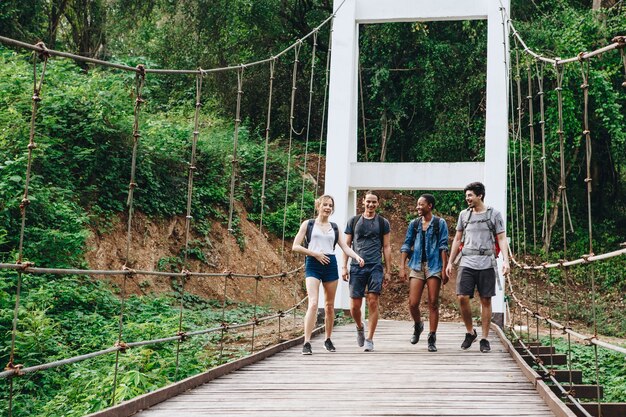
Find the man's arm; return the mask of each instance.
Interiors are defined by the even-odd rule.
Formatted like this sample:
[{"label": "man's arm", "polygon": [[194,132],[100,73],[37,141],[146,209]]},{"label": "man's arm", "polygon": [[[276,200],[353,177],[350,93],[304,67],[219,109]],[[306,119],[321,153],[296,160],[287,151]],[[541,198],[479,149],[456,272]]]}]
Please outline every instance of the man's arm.
[{"label": "man's arm", "polygon": [[[347,263],[348,264],[349,257],[344,251],[343,256],[342,277],[346,282],[349,279]],[[346,242],[347,247],[352,247],[352,235],[350,234],[346,234],[345,236]]]},{"label": "man's arm", "polygon": [[506,232],[502,232],[497,235],[499,245],[501,252],[503,256],[503,265],[502,269],[503,275],[508,275],[510,271],[509,256],[509,252],[508,241],[506,237]]},{"label": "man's arm", "polygon": [[447,275],[451,275],[453,267],[453,263],[458,253],[462,237],[462,231],[456,231],[455,237],[453,242],[452,245],[449,258],[447,258],[451,261],[447,263],[446,271]]},{"label": "man's arm", "polygon": [[390,237],[390,233],[388,233],[383,236],[383,254],[385,266],[384,279],[384,283],[388,282],[390,277],[391,271],[391,250]]}]

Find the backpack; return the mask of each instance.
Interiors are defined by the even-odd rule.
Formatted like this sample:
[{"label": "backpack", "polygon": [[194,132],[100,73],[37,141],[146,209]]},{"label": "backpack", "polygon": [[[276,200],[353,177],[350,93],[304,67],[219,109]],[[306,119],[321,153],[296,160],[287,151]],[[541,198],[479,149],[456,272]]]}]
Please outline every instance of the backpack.
[{"label": "backpack", "polygon": [[[381,246],[384,246],[384,225],[385,225],[383,217],[377,214],[375,215],[378,219],[379,227],[379,236],[381,244]],[[351,229],[353,233],[353,236],[357,235],[356,234],[356,225],[358,221],[362,216],[363,215],[353,216],[351,223]],[[354,243],[354,238],[353,241]]]},{"label": "backpack", "polygon": [[[311,240],[312,232],[315,223],[315,219],[309,219],[307,225],[307,229],[306,234],[304,240],[302,244],[303,247],[308,248],[308,246]],[[339,232],[337,224],[333,222],[330,222],[335,234],[335,237],[333,245],[333,249],[335,249],[335,247],[338,241],[339,236]]]},{"label": "backpack", "polygon": [[[433,225],[433,232],[436,238],[436,241],[439,241],[440,237],[440,218],[434,215],[433,216],[431,221]],[[418,230],[418,223],[421,224],[424,218],[420,217],[414,221],[413,220],[413,224],[414,236],[415,236],[414,241],[417,239],[419,231]],[[415,244],[414,242],[413,246],[408,254],[408,259],[410,260],[413,254],[413,249]]]},{"label": "backpack", "polygon": [[[477,222],[486,222],[489,229],[491,233],[492,241],[494,249],[493,253],[495,258],[499,258],[498,257],[501,251],[497,237],[495,226],[492,220],[493,207],[487,207],[487,215],[485,220],[480,220]],[[461,255],[464,244],[466,230],[471,218],[473,211],[470,207],[466,210],[470,213],[469,214],[466,221],[463,222],[463,233],[461,238],[461,242],[459,248],[459,253]]]}]

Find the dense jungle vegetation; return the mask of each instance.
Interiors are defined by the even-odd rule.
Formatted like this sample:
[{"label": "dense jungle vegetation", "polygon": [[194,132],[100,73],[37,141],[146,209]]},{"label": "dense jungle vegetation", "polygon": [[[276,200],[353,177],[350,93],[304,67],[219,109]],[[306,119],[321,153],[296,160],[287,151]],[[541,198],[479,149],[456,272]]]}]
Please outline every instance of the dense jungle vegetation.
[{"label": "dense jungle vegetation", "polygon": [[[331,0],[196,0],[181,2],[165,0],[8,0],[0,2],[0,35],[31,43],[43,41],[46,47],[133,66],[178,69],[211,68],[268,58],[304,36],[331,14]],[[23,257],[39,267],[85,267],[86,238],[95,231],[106,233],[113,219],[125,216],[132,144],[134,74],[53,57],[47,68],[38,117]],[[484,158],[486,21],[381,24],[361,26],[359,159],[369,161],[472,161]],[[285,217],[287,237],[293,236],[304,213],[311,213],[315,187],[312,181],[302,182],[303,153],[318,151],[323,131],[325,68],[329,50],[328,27],[317,38],[310,126],[307,122],[313,38],[308,38],[299,49],[299,73],[294,107],[295,134],[290,134],[290,103],[294,54],[285,54],[276,64],[266,197],[263,222],[269,232],[281,236]],[[85,277],[32,276],[23,281],[16,340],[17,362],[32,365],[109,347],[116,341],[120,300],[114,288]],[[192,76],[148,74],[143,94],[146,101],[141,117],[135,209],[151,218],[185,216],[188,162],[193,132],[195,80]],[[617,249],[626,239],[626,74],[619,52],[612,51],[591,62],[589,76],[593,158],[591,162],[594,247],[596,254]],[[20,204],[24,190],[33,85],[32,54],[0,44],[0,262],[16,261],[21,223]],[[608,44],[615,35],[626,35],[626,5],[623,1],[573,0],[537,1],[511,0],[512,20],[530,48],[547,56],[570,57]],[[211,234],[211,220],[227,221],[237,84],[235,72],[219,72],[204,78],[193,207],[195,235]],[[13,416],[79,416],[106,407],[111,399],[101,391],[112,382],[112,358],[105,357],[16,379]],[[244,70],[236,195],[251,220],[259,221],[269,73],[265,65]],[[567,66],[563,83],[568,199],[573,229],[567,232],[567,256],[573,258],[589,252],[580,67]],[[234,351],[222,359],[210,348],[211,336],[186,342],[179,372],[172,366],[173,344],[128,351],[115,401],[128,399],[215,365],[239,353]],[[559,152],[554,68],[544,67],[549,233],[533,242],[531,233],[526,233],[525,254],[555,260],[564,256],[559,207]],[[131,340],[177,333],[176,287],[170,293],[129,299],[134,314],[126,319],[126,337]],[[599,266],[601,333],[626,337],[624,258],[620,257]],[[0,270],[0,365],[9,359],[16,281],[16,272]],[[220,322],[215,301],[191,297],[185,299],[191,329]],[[616,356],[605,366],[623,387],[626,369]],[[246,304],[232,304],[230,321],[249,319],[254,314]],[[462,202],[442,193],[440,211],[454,216]],[[7,380],[0,381],[0,410],[7,410]],[[622,388],[608,391],[606,400],[626,401]],[[520,53],[521,85],[525,89],[527,58]],[[588,308],[575,308],[576,320],[589,323]],[[521,145],[525,155],[531,154],[527,131],[523,128]],[[573,276],[577,285],[588,285],[584,269]],[[527,103],[521,103],[523,127],[528,124]],[[537,195],[543,196],[543,182],[537,177]],[[563,278],[554,272],[549,280],[557,285]],[[238,220],[242,213],[235,213],[235,236],[239,237]],[[288,166],[298,171],[284,180]],[[544,218],[542,203],[536,217]],[[529,159],[522,161],[528,175]],[[294,150],[287,152],[292,135]],[[541,155],[537,138],[534,152]]]}]

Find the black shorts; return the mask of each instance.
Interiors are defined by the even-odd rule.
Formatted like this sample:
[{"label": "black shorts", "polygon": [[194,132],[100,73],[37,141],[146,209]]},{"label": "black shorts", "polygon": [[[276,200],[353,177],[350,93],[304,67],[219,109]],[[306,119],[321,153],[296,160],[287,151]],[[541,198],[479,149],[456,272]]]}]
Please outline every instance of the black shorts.
[{"label": "black shorts", "polygon": [[493,297],[496,293],[496,272],[494,268],[479,270],[466,267],[460,267],[457,274],[457,280],[456,291],[457,295],[467,295],[473,298],[474,296],[475,289],[478,289],[479,295],[484,298]]}]

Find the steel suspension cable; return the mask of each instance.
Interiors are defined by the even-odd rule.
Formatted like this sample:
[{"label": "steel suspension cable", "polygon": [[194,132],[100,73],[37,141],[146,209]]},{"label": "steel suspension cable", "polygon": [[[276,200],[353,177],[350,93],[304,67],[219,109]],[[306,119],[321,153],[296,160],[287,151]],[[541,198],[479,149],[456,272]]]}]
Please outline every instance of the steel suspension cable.
[{"label": "steel suspension cable", "polygon": [[587,59],[594,56],[600,55],[614,49],[624,48],[626,44],[626,36],[617,36],[612,39],[612,43],[606,46],[590,52],[585,52],[573,57],[564,59],[558,58],[549,58],[533,51],[528,47],[515,28],[509,15],[500,0],[500,11],[505,14],[507,18],[507,22],[512,33],[516,41],[522,45],[525,53],[531,56],[537,60],[552,64],[552,65],[572,63],[579,61],[580,58]]},{"label": "steel suspension cable", "polygon": [[530,148],[529,173],[529,200],[531,201],[532,213],[533,252],[536,252],[536,221],[535,188],[534,161],[535,136],[534,125],[534,112],[533,99],[532,76],[531,65],[528,61],[527,68],[527,89],[528,93],[527,95],[529,120],[528,125],[529,130]]},{"label": "steel suspension cable", "polygon": [[286,172],[285,189],[284,206],[282,232],[282,238],[281,253],[282,263],[284,266],[285,260],[285,250],[286,228],[287,213],[289,192],[289,184],[291,168],[292,146],[294,133],[299,133],[294,130],[295,108],[295,104],[297,88],[297,76],[301,44],[294,49],[294,61],[292,69],[292,82],[290,106],[289,135],[287,168]]},{"label": "steel suspension cable", "polygon": [[[125,306],[127,294],[127,282],[129,278],[134,276],[133,272],[129,265],[131,263],[130,258],[134,204],[134,190],[137,184],[135,178],[139,140],[141,136],[139,127],[141,107],[144,102],[142,94],[145,83],[145,72],[143,66],[139,65],[138,70],[135,76],[135,85],[134,94],[135,98],[134,109],[133,134],[133,145],[132,149],[130,179],[127,200],[128,214],[126,248],[123,269],[129,270],[132,273],[123,275],[118,330],[118,345],[123,345],[123,333]],[[111,405],[115,404],[116,391],[119,368],[119,360],[120,352],[119,349],[116,353],[114,369],[114,373],[111,396]]]},{"label": "steel suspension cable", "polygon": [[315,187],[315,197],[318,197],[319,193],[319,186],[321,167],[321,158],[324,141],[324,136],[325,130],[324,130],[327,113],[327,101],[329,84],[330,64],[330,60],[332,53],[332,37],[334,20],[331,20],[329,27],[329,40],[326,61],[324,95],[322,111],[318,156],[318,160]]},{"label": "steel suspension cable", "polygon": [[[26,219],[26,209],[30,203],[29,196],[32,169],[33,153],[37,146],[34,140],[36,125],[36,121],[39,104],[41,100],[41,93],[49,56],[45,51],[41,54],[33,53],[33,91],[29,138],[26,173],[23,197],[20,204],[21,223],[20,228],[20,236],[18,250],[18,258],[17,263],[22,263],[23,257],[23,249]],[[41,73],[38,78],[37,69],[37,58],[38,54],[42,62],[42,66]],[[43,43],[39,43],[45,47]]]},{"label": "steel suspension cable", "polygon": [[[23,258],[24,240],[26,225],[26,211],[30,201],[29,196],[32,173],[33,152],[36,147],[35,139],[36,123],[39,104],[49,56],[46,52],[45,44],[39,43],[44,51],[40,53],[33,53],[33,89],[29,135],[29,141],[27,147],[27,164],[24,185],[24,192],[19,206],[21,219],[17,263],[23,266],[28,266],[28,263],[23,264]],[[11,334],[11,343],[9,355],[9,361],[4,370],[19,371],[21,365],[15,364],[15,350],[17,331],[17,324],[19,316],[21,289],[23,276],[22,271],[18,269],[17,276],[16,291]],[[9,383],[8,416],[12,416],[14,390],[13,377]],[[42,68],[39,77],[37,67],[38,59],[42,61]]]},{"label": "steel suspension cable", "polygon": [[[501,8],[501,17],[504,60],[506,77],[509,87],[507,98],[510,106],[509,113],[509,143],[513,138],[513,154],[515,154],[515,123],[512,80],[513,76],[510,55],[507,45],[509,37],[507,33],[507,26],[503,8]],[[516,206],[513,201],[513,195],[517,190],[513,188],[513,173],[516,169],[515,162],[511,164],[511,152],[507,152],[508,175],[509,185],[508,183],[509,191],[508,195],[509,199],[509,212],[511,217],[510,228],[510,239],[513,252],[518,248],[515,244],[517,232],[513,220],[513,214]]]},{"label": "steel suspension cable", "polygon": [[522,220],[522,244],[523,254],[526,255],[526,227],[525,204],[524,170],[523,144],[521,138],[521,131],[523,111],[522,110],[522,95],[521,78],[519,56],[519,52],[516,45],[516,77],[518,105],[517,109],[518,113],[518,138],[520,158],[520,172],[521,198]]},{"label": "steel suspension cable", "polygon": [[[589,123],[589,60],[582,58],[582,53],[580,59],[580,63],[583,82],[581,88],[583,91],[583,101],[584,105],[583,112],[583,117],[584,129],[582,133],[585,138],[586,160],[586,176],[585,180],[586,186],[588,223],[589,256],[593,256],[592,204],[591,200],[592,186],[591,168],[592,148],[591,137]],[[594,337],[597,337],[597,318],[596,309],[597,311],[596,301],[595,264],[590,264],[591,274],[591,279],[592,289],[591,293],[592,303],[592,310]],[[602,410],[599,386],[599,370],[597,345],[594,345],[595,372],[598,402],[597,401],[598,415],[602,415]]]},{"label": "steel suspension cable", "polygon": [[[229,236],[234,236],[233,221],[235,198],[234,198],[238,163],[238,142],[241,119],[241,101],[243,93],[243,78],[244,66],[240,66],[237,72],[237,92],[233,139],[233,154],[231,160],[231,173],[229,199],[229,211],[227,228]],[[226,258],[227,272],[224,276],[223,283],[222,318],[223,325],[220,338],[220,360],[223,356],[224,344],[224,340],[227,328],[225,315],[228,296],[227,297],[228,280],[233,277],[231,272],[232,250],[232,245],[228,244]]]},{"label": "steel suspension cable", "polygon": [[[273,87],[275,76],[275,69],[276,59],[274,59],[269,62],[269,78],[268,99],[266,119],[265,140],[263,165],[263,169],[261,189],[261,205],[259,225],[259,231],[260,235],[263,235],[263,225],[266,200],[266,195],[265,195],[267,179],[267,166],[269,150],[269,142],[271,123],[271,118],[273,94]],[[278,339],[281,340],[281,317],[279,315],[278,322]],[[282,299],[282,284],[279,287],[279,300]],[[257,274],[259,273],[260,269],[259,261],[257,261]]]},{"label": "steel suspension cable", "polygon": [[300,222],[302,222],[304,215],[304,198],[305,192],[306,176],[308,169],[308,154],[310,134],[311,118],[312,108],[314,77],[316,60],[317,40],[317,32],[314,36],[313,46],[311,55],[311,59],[309,91],[309,95],[307,121],[305,139],[305,148],[303,168],[301,193],[300,210]]},{"label": "steel suspension cable", "polygon": [[[547,218],[548,210],[548,192],[547,169],[546,144],[545,108],[544,97],[544,68],[545,64],[543,62],[535,61],[535,67],[537,75],[539,104],[540,108],[540,123],[541,144],[542,152],[541,156],[543,176],[543,216],[541,237],[544,242],[549,242]],[[546,252],[548,251],[550,245],[544,245]]]},{"label": "steel suspension cable", "polygon": [[511,65],[510,73],[511,75],[509,84],[511,93],[509,94],[510,98],[511,112],[511,119],[513,139],[513,164],[511,168],[513,172],[514,181],[514,200],[515,226],[516,233],[512,237],[512,241],[514,244],[515,251],[520,250],[520,234],[519,201],[518,188],[519,190],[517,171],[517,155],[516,151],[517,147],[518,139],[517,129],[519,129],[518,125],[516,129],[515,116],[515,106],[513,92],[513,70]]},{"label": "steel suspension cable", "polygon": [[[195,173],[197,169],[196,162],[196,156],[197,144],[199,137],[199,124],[200,110],[202,105],[201,100],[203,77],[201,73],[196,75],[196,90],[194,112],[194,124],[193,128],[190,158],[188,166],[187,202],[186,206],[185,227],[185,236],[183,265],[183,269],[181,272],[186,275],[178,277],[179,283],[180,298],[178,328],[178,334],[183,336],[183,325],[184,305],[185,285],[189,277],[189,265],[188,263],[189,253],[190,231],[192,218],[192,205],[194,178]],[[181,343],[185,340],[181,337],[177,342],[176,351],[176,357],[175,380],[178,376]]]},{"label": "steel suspension cable", "polygon": [[[311,31],[300,39],[270,58],[263,59],[248,63],[209,69],[180,70],[170,69],[158,69],[144,68],[144,73],[173,74],[177,74],[181,75],[188,74],[200,74],[204,75],[211,73],[222,72],[236,70],[242,67],[248,68],[253,66],[265,64],[284,55],[290,51],[317,32],[323,27],[331,22],[343,6],[346,0],[344,0],[335,10],[333,14],[328,17]],[[138,68],[96,59],[74,54],[63,52],[45,48],[45,45],[41,42],[33,45],[3,36],[0,36],[0,42],[5,44],[30,50],[40,53],[46,53],[52,56],[58,56],[72,59],[76,61],[92,63],[100,66],[109,67],[132,72],[140,72]]]}]

